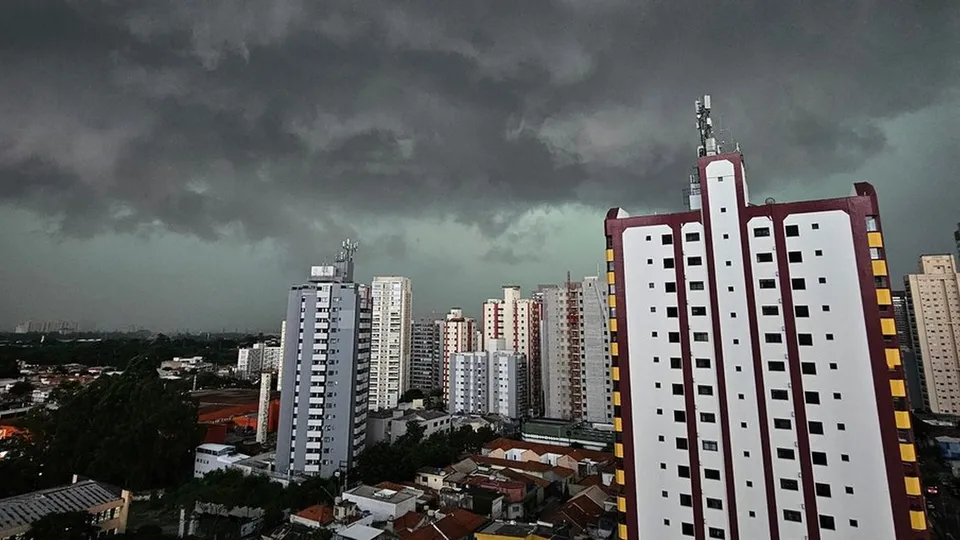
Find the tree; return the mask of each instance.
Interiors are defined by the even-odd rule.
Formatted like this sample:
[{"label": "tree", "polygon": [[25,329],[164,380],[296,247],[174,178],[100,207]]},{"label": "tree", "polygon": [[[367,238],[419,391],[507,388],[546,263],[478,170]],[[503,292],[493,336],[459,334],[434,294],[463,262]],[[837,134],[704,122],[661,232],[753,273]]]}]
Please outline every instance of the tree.
[{"label": "tree", "polygon": [[42,483],[43,460],[38,447],[29,437],[22,433],[17,433],[0,441],[0,451],[4,456],[0,461],[0,487],[0,498],[8,497],[35,490]]},{"label": "tree", "polygon": [[57,409],[37,409],[28,417],[27,428],[42,457],[46,482],[65,482],[75,473],[131,489],[149,489],[169,486],[189,476],[192,467],[194,450],[202,440],[202,430],[197,426],[197,408],[185,389],[161,381],[155,372],[135,369],[118,376],[101,377],[66,398]]},{"label": "tree", "polygon": [[25,540],[89,540],[95,538],[99,531],[97,527],[91,524],[91,517],[89,513],[84,511],[48,514],[33,523],[30,529],[24,536]]},{"label": "tree", "polygon": [[398,400],[399,403],[410,403],[416,399],[423,399],[425,396],[421,389],[413,388],[402,394]]},{"label": "tree", "polygon": [[20,377],[20,373],[17,361],[12,358],[0,358],[0,379],[8,378],[9,379],[15,379]]}]

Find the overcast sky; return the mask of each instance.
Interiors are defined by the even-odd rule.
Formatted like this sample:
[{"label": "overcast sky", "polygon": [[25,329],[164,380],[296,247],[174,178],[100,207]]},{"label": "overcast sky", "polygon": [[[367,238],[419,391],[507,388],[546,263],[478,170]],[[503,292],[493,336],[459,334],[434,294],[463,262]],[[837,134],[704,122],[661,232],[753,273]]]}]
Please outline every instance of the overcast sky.
[{"label": "overcast sky", "polygon": [[82,1],[4,0],[0,3],[0,329],[24,319],[88,319],[106,327],[136,324],[158,329],[278,329],[288,288],[347,237],[359,239],[358,278],[401,274],[413,278],[415,315],[461,306],[472,314],[506,282],[531,287],[564,279],[567,268],[576,276],[595,274],[603,249],[603,215],[613,205],[635,213],[683,209],[682,190],[695,156],[694,99],[710,92],[722,141],[741,144],[755,201],[845,196],[854,181],[870,181],[878,188],[893,271],[912,271],[918,253],[952,251],[952,232],[960,218],[960,186],[954,161],[960,142],[960,4],[955,0],[810,2],[653,0],[318,1],[306,0],[234,1],[218,0]]}]

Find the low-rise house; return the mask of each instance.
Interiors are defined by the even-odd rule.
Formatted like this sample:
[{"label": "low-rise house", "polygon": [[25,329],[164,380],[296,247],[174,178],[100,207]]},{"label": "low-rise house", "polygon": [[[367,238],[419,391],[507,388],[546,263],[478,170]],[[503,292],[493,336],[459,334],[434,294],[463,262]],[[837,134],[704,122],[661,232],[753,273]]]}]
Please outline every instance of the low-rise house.
[{"label": "low-rise house", "polygon": [[233,445],[207,443],[199,446],[196,450],[195,455],[194,478],[202,478],[207,474],[216,470],[223,470],[232,467],[230,466],[251,456],[238,453]]},{"label": "low-rise house", "polygon": [[576,475],[575,481],[586,476],[597,474],[602,466],[613,461],[615,457],[612,453],[558,446],[526,442],[503,438],[499,438],[483,445],[482,454],[487,457],[510,461],[535,462],[561,467],[575,471]]},{"label": "low-rise house", "polygon": [[333,507],[326,505],[321,505],[317,504],[306,508],[290,515],[290,522],[313,528],[319,528],[327,526],[334,522],[334,516]]},{"label": "low-rise house", "polygon": [[228,507],[222,504],[197,501],[188,517],[185,511],[181,513],[180,534],[181,538],[187,535],[201,537],[242,538],[249,537],[262,529],[265,512],[262,508],[246,507]]},{"label": "low-rise house", "polygon": [[540,516],[540,521],[556,526],[565,525],[569,527],[572,532],[586,535],[592,538],[599,537],[603,538],[612,536],[616,528],[616,500],[598,486],[593,486],[582,491],[554,510]]},{"label": "low-rise house", "polygon": [[426,523],[414,531],[398,533],[402,540],[467,540],[473,538],[473,534],[484,526],[489,521],[486,517],[458,508],[446,514],[436,514],[437,519]]},{"label": "low-rise house", "polygon": [[103,534],[121,534],[126,532],[127,519],[133,494],[93,480],[81,479],[75,475],[71,484],[33,492],[0,500],[0,540],[18,537],[29,531],[33,523],[50,514],[85,511],[91,514],[92,522],[99,527]]},{"label": "low-rise house", "polygon": [[367,512],[379,521],[391,521],[412,511],[416,511],[416,505],[418,494],[412,490],[395,490],[365,485],[361,485],[343,492],[342,499],[354,503],[361,512]]},{"label": "low-rise house", "polygon": [[406,434],[411,422],[415,422],[424,428],[423,438],[427,438],[436,433],[448,433],[451,429],[451,416],[443,411],[415,409],[407,407],[389,409],[369,412],[367,419],[366,444],[368,448],[380,442],[393,443]]}]

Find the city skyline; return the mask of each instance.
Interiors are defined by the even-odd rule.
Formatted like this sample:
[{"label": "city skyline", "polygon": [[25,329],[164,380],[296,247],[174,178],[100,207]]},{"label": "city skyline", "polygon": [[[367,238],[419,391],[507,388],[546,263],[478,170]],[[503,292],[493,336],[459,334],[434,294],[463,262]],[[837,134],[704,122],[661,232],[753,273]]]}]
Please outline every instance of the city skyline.
[{"label": "city skyline", "polygon": [[700,92],[710,92],[722,110],[719,137],[750,152],[754,199],[801,200],[830,197],[858,180],[873,183],[880,196],[895,277],[912,271],[917,254],[953,252],[960,184],[952,180],[952,138],[960,117],[959,76],[950,45],[957,32],[953,3],[895,4],[879,10],[858,2],[813,7],[788,4],[761,11],[748,4],[676,2],[650,5],[615,0],[441,7],[416,2],[351,11],[349,3],[287,1],[187,8],[181,3],[5,2],[0,7],[4,75],[0,85],[0,267],[0,328],[11,328],[23,319],[89,319],[103,329],[134,323],[153,329],[273,328],[282,308],[282,291],[346,237],[360,240],[357,280],[368,283],[374,275],[404,275],[421,284],[416,316],[460,304],[470,314],[506,282],[530,291],[542,282],[561,282],[564,274],[591,275],[602,258],[602,221],[606,209],[617,204],[637,214],[680,210],[691,151],[690,101]]}]

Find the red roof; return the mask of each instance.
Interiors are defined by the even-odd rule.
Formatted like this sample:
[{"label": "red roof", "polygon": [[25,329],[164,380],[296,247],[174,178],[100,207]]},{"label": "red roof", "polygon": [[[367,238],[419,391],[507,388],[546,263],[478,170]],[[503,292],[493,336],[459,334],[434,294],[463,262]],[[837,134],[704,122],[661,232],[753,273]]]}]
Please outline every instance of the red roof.
[{"label": "red roof", "polygon": [[393,521],[394,530],[398,532],[405,531],[412,531],[418,526],[423,519],[423,515],[413,511],[410,511],[396,519]]},{"label": "red roof", "polygon": [[556,524],[563,523],[569,523],[581,530],[586,529],[588,525],[595,524],[603,513],[603,508],[587,496],[579,496],[571,499],[553,512],[546,516],[542,516],[541,519],[547,522]]},{"label": "red roof", "polygon": [[553,466],[536,461],[530,461],[524,462],[491,457],[487,456],[470,456],[472,460],[479,464],[483,464],[524,471],[538,473],[552,472],[561,477],[569,477],[574,475],[576,471],[565,467]]},{"label": "red roof", "polygon": [[304,509],[296,513],[297,516],[308,520],[317,522],[324,525],[334,522],[333,510],[330,506],[324,505],[315,505]]},{"label": "red roof", "polygon": [[462,509],[454,509],[441,520],[426,525],[411,533],[398,532],[403,540],[461,540],[469,537],[478,530],[487,522],[487,518]]},{"label": "red roof", "polygon": [[577,461],[581,461],[588,459],[599,462],[611,460],[615,458],[614,454],[606,452],[582,449],[577,449],[563,446],[542,444],[504,438],[501,437],[483,445],[484,449],[500,449],[504,450],[517,449],[530,450],[535,452],[540,455],[549,453],[568,456]]}]

